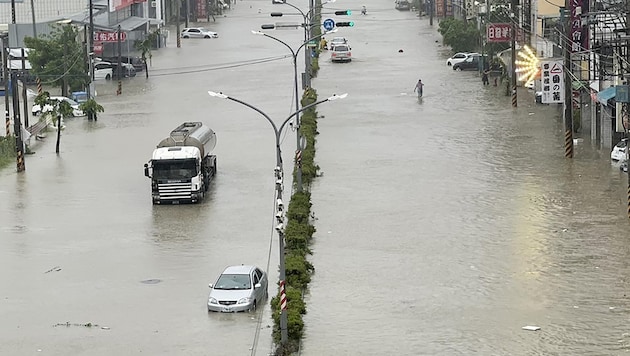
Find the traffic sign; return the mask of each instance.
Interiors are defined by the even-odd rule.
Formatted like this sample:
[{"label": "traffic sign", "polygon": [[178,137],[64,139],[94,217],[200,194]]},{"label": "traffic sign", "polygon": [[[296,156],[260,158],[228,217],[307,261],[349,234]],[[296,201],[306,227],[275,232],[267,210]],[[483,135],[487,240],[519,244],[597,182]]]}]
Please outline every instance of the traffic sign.
[{"label": "traffic sign", "polygon": [[335,25],[335,23],[333,19],[327,18],[329,19],[324,20],[323,25],[324,29],[325,29],[328,31],[330,31],[334,29]]}]

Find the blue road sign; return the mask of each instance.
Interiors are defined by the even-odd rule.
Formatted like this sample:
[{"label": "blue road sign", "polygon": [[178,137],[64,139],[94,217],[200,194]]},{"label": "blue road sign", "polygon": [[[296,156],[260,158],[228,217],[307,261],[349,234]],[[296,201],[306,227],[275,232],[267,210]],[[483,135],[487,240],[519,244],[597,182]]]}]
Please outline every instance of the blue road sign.
[{"label": "blue road sign", "polygon": [[323,25],[324,29],[328,31],[330,31],[335,28],[335,24],[334,20],[329,18],[329,19],[324,20]]}]

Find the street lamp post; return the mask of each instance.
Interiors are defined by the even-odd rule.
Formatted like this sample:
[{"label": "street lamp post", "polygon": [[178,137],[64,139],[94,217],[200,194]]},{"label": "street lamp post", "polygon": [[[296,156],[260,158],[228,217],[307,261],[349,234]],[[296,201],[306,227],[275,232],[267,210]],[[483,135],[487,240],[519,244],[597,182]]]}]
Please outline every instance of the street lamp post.
[{"label": "street lamp post", "polygon": [[[271,125],[275,135],[276,161],[276,166],[274,170],[276,181],[275,187],[276,193],[276,214],[277,224],[275,228],[279,236],[279,267],[280,271],[279,282],[281,288],[284,288],[286,275],[285,264],[284,225],[284,204],[282,200],[283,186],[283,166],[281,150],[281,134],[286,125],[293,117],[306,110],[319,104],[326,102],[345,98],[348,94],[336,95],[334,94],[330,97],[310,104],[290,114],[279,126],[264,112],[260,109],[246,102],[219,92],[207,91],[210,96],[233,101],[245,106],[261,114]],[[281,296],[281,316],[280,318],[281,342],[284,346],[288,340],[286,298]]]},{"label": "street lamp post", "polygon": [[[295,50],[285,42],[271,35],[258,31],[252,30],[252,34],[264,36],[272,39],[282,44],[289,49],[292,55],[294,74],[294,88],[295,110],[299,109],[299,94],[298,87],[297,64],[297,58],[300,50],[306,46],[311,40],[318,38],[329,32],[317,36],[313,38],[307,38],[303,44],[299,46],[297,50]],[[297,191],[301,192],[303,188],[302,185],[302,174],[301,159],[302,143],[302,139],[300,131],[300,119],[299,114],[302,110],[298,110],[295,115],[296,121],[295,129],[296,129],[297,144],[296,161],[297,170],[296,174],[297,178]]]}]

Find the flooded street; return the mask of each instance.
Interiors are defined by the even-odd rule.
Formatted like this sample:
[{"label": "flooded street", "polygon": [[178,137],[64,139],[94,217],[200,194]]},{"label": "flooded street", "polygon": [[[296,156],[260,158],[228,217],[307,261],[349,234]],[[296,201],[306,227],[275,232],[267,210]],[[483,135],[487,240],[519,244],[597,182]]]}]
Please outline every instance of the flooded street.
[{"label": "flooded street", "polygon": [[[417,19],[413,13],[393,11],[393,3],[367,2],[368,16],[355,18],[356,27],[338,32],[351,42],[354,60],[348,64],[323,62],[316,86],[319,92],[351,92],[342,109],[328,105],[321,105],[317,160],[324,174],[312,189],[317,231],[311,259],[316,269],[307,299],[306,332],[301,355],[603,355],[625,354],[630,349],[628,284],[627,280],[629,249],[626,209],[626,176],[609,163],[609,151],[597,152],[590,147],[588,137],[578,145],[574,161],[564,159],[562,126],[555,107],[535,105],[532,93],[520,92],[518,110],[513,110],[503,87],[484,87],[476,72],[456,72],[444,65],[449,53],[440,47],[441,37],[428,26],[428,19]],[[424,99],[419,104],[412,90],[419,77],[425,84]],[[526,324],[543,328],[536,332],[521,330]]]},{"label": "flooded street", "polygon": [[[434,28],[411,12],[394,11],[394,4],[368,0],[368,16],[359,16],[359,6],[352,5],[355,27],[340,28],[335,35],[349,38],[354,60],[345,64],[331,63],[327,52],[321,55],[319,76],[312,82],[321,98],[349,92],[346,99],[320,105],[316,162],[323,172],[311,188],[317,230],[310,259],[316,269],[307,298],[302,355],[615,355],[630,352],[628,280],[630,245],[627,240],[626,176],[609,163],[609,151],[596,151],[586,138],[577,146],[574,160],[564,159],[562,126],[556,107],[535,105],[532,93],[520,92],[518,109],[513,110],[503,87],[483,87],[476,72],[454,72],[444,64],[448,54]],[[207,314],[208,286],[228,264],[255,264],[270,274],[269,294],[274,295],[278,272],[277,236],[274,230],[274,134],[263,116],[237,103],[208,96],[207,91],[223,92],[260,108],[280,124],[293,111],[293,67],[285,46],[250,32],[275,21],[268,13],[291,10],[268,2],[239,1],[226,17],[204,26],[221,34],[217,40],[182,40],[182,48],[176,49],[174,28],[167,47],[154,52],[148,81],[143,73],[123,83],[123,95],[115,96],[116,82],[102,82],[96,87],[105,110],[94,123],[82,118],[68,119],[61,140],[61,154],[56,156],[54,133],[33,145],[34,154],[26,156],[26,172],[17,174],[13,165],[0,171],[0,281],[0,355],[41,355],[267,355],[272,348],[270,305],[252,314]],[[202,121],[217,133],[218,172],[205,201],[196,205],[152,206],[150,184],[142,170],[156,144],[183,121]],[[291,171],[296,137],[289,129],[282,141],[286,173]],[[298,48],[303,34],[299,30],[268,32]],[[412,90],[419,77],[425,84],[424,99],[419,103]],[[285,174],[285,197],[290,193],[290,174]],[[521,330],[526,324],[542,327],[536,332]],[[294,3],[306,10],[306,0]],[[346,9],[340,2],[329,9]]]}]

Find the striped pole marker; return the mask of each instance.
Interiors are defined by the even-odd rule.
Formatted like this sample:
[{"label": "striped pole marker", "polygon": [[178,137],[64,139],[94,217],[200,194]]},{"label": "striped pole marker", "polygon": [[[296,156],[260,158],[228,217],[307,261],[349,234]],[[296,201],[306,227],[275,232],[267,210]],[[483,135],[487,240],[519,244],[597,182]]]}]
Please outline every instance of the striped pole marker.
[{"label": "striped pole marker", "polygon": [[628,218],[630,218],[630,184],[629,182],[627,195],[628,201],[628,209],[627,214],[628,212]]},{"label": "striped pole marker", "polygon": [[286,281],[282,280],[280,282],[280,307],[281,311],[286,311],[287,309],[287,299],[285,289],[285,282]]},{"label": "striped pole marker", "polygon": [[300,165],[301,164],[302,154],[301,150],[296,150],[295,155],[295,160],[296,164]]},{"label": "striped pole marker", "polygon": [[38,94],[41,94],[43,90],[42,89],[42,85],[41,80],[38,76],[36,79],[37,83],[37,90]]},{"label": "striped pole marker", "polygon": [[18,172],[22,172],[25,170],[25,166],[24,159],[22,154],[22,150],[18,150],[17,155],[17,170]]},{"label": "striped pole marker", "polygon": [[10,135],[10,118],[9,109],[7,108],[5,112],[6,114],[5,122],[6,126],[6,136],[4,137],[9,137]]},{"label": "striped pole marker", "polygon": [[517,90],[516,86],[513,86],[512,91],[512,107],[517,107]]},{"label": "striped pole marker", "polygon": [[116,90],[116,95],[121,95],[122,93],[122,82],[120,79],[118,82],[117,92]]},{"label": "striped pole marker", "polygon": [[573,143],[572,130],[566,130],[565,135],[565,157],[568,158],[573,158]]},{"label": "striped pole marker", "polygon": [[177,48],[181,48],[181,38],[179,33],[177,36]]}]

